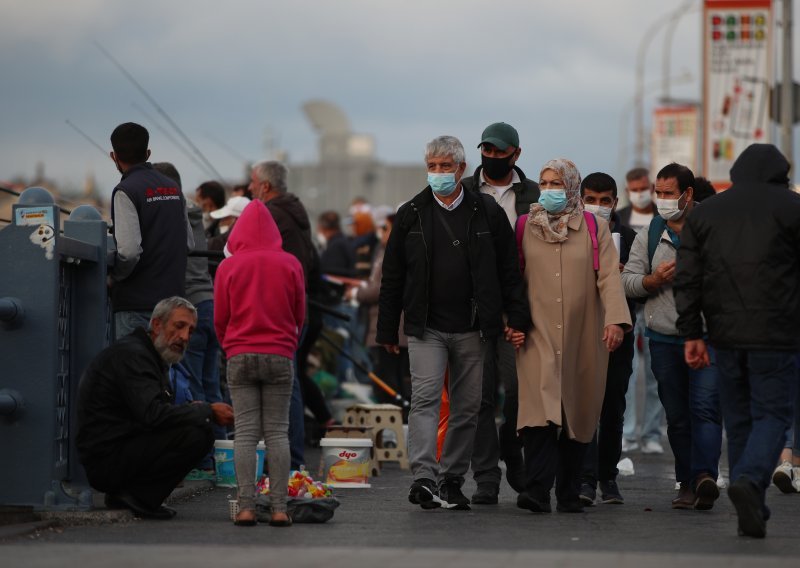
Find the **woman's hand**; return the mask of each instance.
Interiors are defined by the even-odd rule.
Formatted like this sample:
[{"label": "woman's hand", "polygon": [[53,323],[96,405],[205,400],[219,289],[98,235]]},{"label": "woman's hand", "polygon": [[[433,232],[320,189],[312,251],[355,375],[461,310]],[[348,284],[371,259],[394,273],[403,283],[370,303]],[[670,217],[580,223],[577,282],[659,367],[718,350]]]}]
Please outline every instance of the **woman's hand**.
[{"label": "woman's hand", "polygon": [[612,352],[620,346],[624,337],[624,332],[621,326],[614,324],[609,324],[604,328],[603,341],[608,351]]},{"label": "woman's hand", "polygon": [[525,333],[506,326],[504,331],[505,339],[513,345],[515,349],[519,349],[523,345],[525,341],[526,335]]}]

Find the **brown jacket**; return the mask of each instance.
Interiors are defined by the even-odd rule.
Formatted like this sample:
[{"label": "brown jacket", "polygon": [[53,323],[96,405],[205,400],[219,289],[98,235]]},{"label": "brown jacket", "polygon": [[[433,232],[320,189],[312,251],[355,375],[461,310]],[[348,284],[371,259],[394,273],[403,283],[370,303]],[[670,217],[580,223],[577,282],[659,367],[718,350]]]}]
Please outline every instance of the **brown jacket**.
[{"label": "brown jacket", "polygon": [[526,266],[524,276],[534,324],[517,356],[519,391],[518,428],[546,426],[551,423],[564,427],[571,438],[583,443],[591,441],[599,419],[604,396],[608,358],[608,353],[602,341],[604,326],[617,323],[627,331],[632,325],[619,274],[619,258],[606,223],[598,219],[599,272],[593,270],[591,241],[583,215],[569,221],[569,238],[563,243],[546,243],[526,228],[522,243]]}]

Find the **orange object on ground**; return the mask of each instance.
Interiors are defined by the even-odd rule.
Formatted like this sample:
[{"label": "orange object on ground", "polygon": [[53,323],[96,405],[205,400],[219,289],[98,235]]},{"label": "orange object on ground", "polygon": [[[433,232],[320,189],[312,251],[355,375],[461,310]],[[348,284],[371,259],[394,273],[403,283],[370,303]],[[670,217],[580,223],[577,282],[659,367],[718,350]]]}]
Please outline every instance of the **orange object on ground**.
[{"label": "orange object on ground", "polygon": [[445,372],[444,388],[443,389],[441,402],[437,441],[437,461],[440,461],[442,451],[448,428],[449,410],[449,367]]}]

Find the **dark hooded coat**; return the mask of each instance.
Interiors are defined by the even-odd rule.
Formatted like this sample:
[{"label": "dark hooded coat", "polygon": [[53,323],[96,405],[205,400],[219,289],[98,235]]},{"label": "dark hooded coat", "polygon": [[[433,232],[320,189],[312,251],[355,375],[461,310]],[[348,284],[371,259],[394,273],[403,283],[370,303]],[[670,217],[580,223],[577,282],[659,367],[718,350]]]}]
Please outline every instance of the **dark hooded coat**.
[{"label": "dark hooded coat", "polygon": [[800,196],[789,189],[789,163],[774,145],[754,143],[742,153],[731,169],[732,188],[706,200],[691,212],[681,233],[681,245],[678,251],[674,290],[678,315],[677,326],[680,334],[692,340],[703,337],[702,311],[707,321],[709,342],[716,347],[726,349],[789,351],[800,350],[800,219]]}]

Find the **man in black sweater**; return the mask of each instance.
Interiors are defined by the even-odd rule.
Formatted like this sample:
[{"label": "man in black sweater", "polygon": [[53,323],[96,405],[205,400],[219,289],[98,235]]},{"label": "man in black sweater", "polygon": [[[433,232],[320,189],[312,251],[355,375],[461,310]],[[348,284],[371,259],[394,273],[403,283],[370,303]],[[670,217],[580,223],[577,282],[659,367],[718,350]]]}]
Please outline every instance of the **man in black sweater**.
[{"label": "man in black sweater", "polygon": [[112,508],[127,508],[143,518],[170,519],[176,512],[162,505],[165,498],[212,447],[214,438],[211,421],[223,427],[233,423],[233,410],[228,404],[197,402],[176,406],[168,377],[169,366],[181,361],[197,321],[196,310],[191,303],[178,296],[160,301],[154,308],[149,331],[139,328],[98,355],[85,371],[79,386],[77,449],[91,487],[106,493],[106,505]]},{"label": "man in black sweater", "polygon": [[[460,181],[466,168],[463,145],[453,136],[441,136],[430,142],[425,150],[429,186],[398,210],[384,257],[376,341],[392,352],[398,353],[398,331],[401,311],[404,315],[404,332],[409,338],[409,355],[412,380],[412,398],[409,416],[409,455],[414,480],[409,493],[409,501],[425,509],[434,508],[469,509],[470,500],[460,490],[469,467],[481,399],[483,360],[486,343],[503,334],[520,344],[532,322],[518,266],[513,233],[505,213],[490,196],[462,190]],[[448,390],[450,409],[446,436],[437,462],[437,430],[444,377],[449,364]],[[504,324],[503,313],[508,315],[508,324]]]}]

